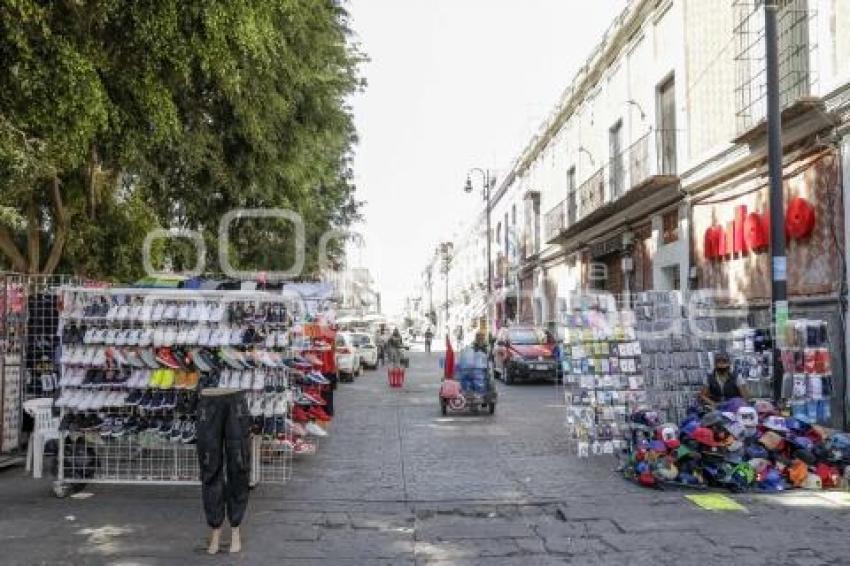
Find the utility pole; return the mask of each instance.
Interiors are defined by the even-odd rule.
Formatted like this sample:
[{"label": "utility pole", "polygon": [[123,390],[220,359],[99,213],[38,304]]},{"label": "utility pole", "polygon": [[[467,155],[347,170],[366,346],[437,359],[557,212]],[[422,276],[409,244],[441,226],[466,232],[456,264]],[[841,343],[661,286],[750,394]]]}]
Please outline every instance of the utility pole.
[{"label": "utility pole", "polygon": [[485,203],[486,229],[486,256],[487,278],[486,286],[487,290],[487,295],[485,303],[485,310],[487,333],[491,332],[489,310],[490,312],[490,302],[492,298],[492,286],[493,278],[491,258],[491,189],[495,186],[496,180],[495,176],[491,174],[489,169],[474,168],[469,171],[464,188],[464,192],[471,193],[473,189],[470,175],[475,172],[479,173],[483,179],[483,185],[482,196]]},{"label": "utility pole", "polygon": [[784,228],[783,162],[782,155],[780,95],[778,64],[777,18],[778,4],[777,0],[764,0],[765,26],[766,80],[769,192],[770,216],[771,268],[771,299],[773,326],[773,395],[775,400],[780,399],[783,377],[783,372],[779,347],[780,343],[780,335],[785,329],[789,315],[789,309],[787,297],[787,261]]}]

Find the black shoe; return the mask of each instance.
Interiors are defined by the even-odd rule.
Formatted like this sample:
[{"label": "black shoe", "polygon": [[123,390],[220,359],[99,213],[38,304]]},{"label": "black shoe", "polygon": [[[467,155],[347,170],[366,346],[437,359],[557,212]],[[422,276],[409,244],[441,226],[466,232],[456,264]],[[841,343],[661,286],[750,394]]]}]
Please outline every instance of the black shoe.
[{"label": "black shoe", "polygon": [[164,397],[163,392],[159,391],[155,391],[152,396],[152,398],[149,407],[152,410],[157,410],[163,408],[164,402]]},{"label": "black shoe", "polygon": [[142,396],[139,401],[138,405],[143,408],[148,409],[152,409],[153,393],[149,390],[145,390]]},{"label": "black shoe", "polygon": [[182,430],[181,441],[184,444],[191,444],[195,443],[196,439],[196,423],[190,420],[186,422]]},{"label": "black shoe", "polygon": [[168,440],[173,443],[178,442],[182,439],[183,428],[187,424],[185,420],[181,419],[174,421],[172,427],[170,431]]},{"label": "black shoe", "polygon": [[125,404],[131,406],[138,406],[142,400],[144,395],[143,391],[139,389],[136,389],[131,391],[125,400]]}]

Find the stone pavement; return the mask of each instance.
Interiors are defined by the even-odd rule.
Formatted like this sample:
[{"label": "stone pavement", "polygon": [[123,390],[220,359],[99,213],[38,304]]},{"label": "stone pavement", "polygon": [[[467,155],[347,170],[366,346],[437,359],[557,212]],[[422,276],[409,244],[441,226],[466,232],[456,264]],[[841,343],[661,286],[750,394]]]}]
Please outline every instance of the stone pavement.
[{"label": "stone pavement", "polygon": [[404,390],[388,390],[384,371],[368,372],[355,383],[342,385],[337,395],[337,417],[317,456],[297,459],[293,478],[285,487],[259,486],[253,493],[244,530],[244,554],[209,557],[203,554],[205,531],[197,488],[143,486],[88,486],[89,499],[55,499],[48,481],[27,480],[20,469],[0,472],[0,564],[113,564],[117,565],[192,564],[464,564],[687,565],[707,564],[816,566],[850,564],[850,495],[789,493],[779,497],[752,495],[735,497],[747,511],[713,512],[698,509],[678,491],[650,491],[624,482],[612,469],[612,461],[580,461],[567,454],[560,394],[553,385],[502,386],[496,416],[440,416],[436,397],[438,386],[437,354],[414,353]]}]

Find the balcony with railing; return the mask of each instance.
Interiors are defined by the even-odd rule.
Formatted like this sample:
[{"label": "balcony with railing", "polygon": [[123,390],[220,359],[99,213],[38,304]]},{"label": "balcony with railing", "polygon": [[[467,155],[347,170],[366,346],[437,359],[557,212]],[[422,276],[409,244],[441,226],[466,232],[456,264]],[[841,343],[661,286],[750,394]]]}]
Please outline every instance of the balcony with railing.
[{"label": "balcony with railing", "polygon": [[545,241],[553,244],[568,229],[581,223],[585,219],[609,205],[626,205],[639,198],[646,196],[653,190],[676,183],[678,179],[676,172],[676,130],[654,130],[645,134],[630,146],[610,159],[608,163],[593,173],[574,191],[570,192],[566,198],[554,206],[545,216]]}]

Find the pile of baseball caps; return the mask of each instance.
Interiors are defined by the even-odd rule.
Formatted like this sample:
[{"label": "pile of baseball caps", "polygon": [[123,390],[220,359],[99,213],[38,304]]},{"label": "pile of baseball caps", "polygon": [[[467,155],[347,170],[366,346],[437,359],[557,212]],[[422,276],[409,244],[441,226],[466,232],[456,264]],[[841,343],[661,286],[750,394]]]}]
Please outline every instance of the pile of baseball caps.
[{"label": "pile of baseball caps", "polygon": [[771,402],[757,401],[752,407],[740,399],[734,399],[711,411],[703,413],[694,408],[681,424],[661,423],[657,412],[642,410],[630,415],[630,448],[623,472],[626,477],[648,487],[671,485],[693,487],[721,487],[736,491],[755,489],[767,491],[779,491],[793,488],[822,489],[841,487],[847,488],[850,477],[850,435],[823,427],[806,420],[781,416]]}]

